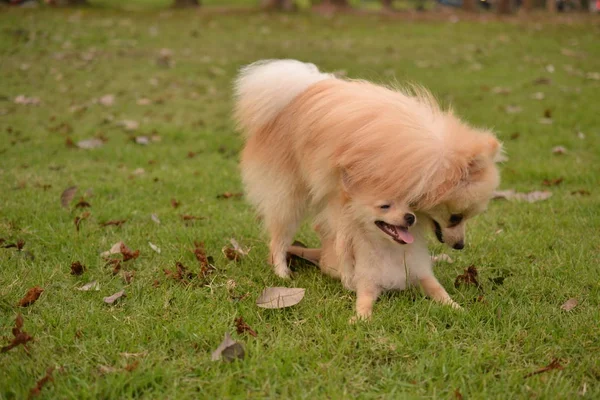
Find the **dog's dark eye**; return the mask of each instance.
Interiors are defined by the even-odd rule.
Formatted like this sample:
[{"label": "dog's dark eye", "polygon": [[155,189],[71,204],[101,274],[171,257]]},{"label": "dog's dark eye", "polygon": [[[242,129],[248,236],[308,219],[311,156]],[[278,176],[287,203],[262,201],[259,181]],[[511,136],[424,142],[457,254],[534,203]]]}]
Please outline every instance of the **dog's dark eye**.
[{"label": "dog's dark eye", "polygon": [[452,214],[449,221],[451,225],[458,225],[463,219],[463,215],[459,214]]},{"label": "dog's dark eye", "polygon": [[392,206],[389,204],[383,204],[385,205],[380,205],[379,208],[382,209],[388,209]]}]

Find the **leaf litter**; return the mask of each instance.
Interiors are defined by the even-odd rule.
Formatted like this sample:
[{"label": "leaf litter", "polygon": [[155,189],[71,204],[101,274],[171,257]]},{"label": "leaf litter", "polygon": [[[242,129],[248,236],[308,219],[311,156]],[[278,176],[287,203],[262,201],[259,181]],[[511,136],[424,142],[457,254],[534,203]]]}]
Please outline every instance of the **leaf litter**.
[{"label": "leaf litter", "polygon": [[457,288],[462,285],[473,285],[479,289],[482,288],[477,278],[478,274],[477,268],[472,265],[464,270],[464,274],[458,275],[455,280],[454,286]]},{"label": "leaf litter", "polygon": [[525,201],[531,203],[546,200],[552,196],[552,192],[548,191],[535,191],[524,193],[517,192],[513,189],[508,189],[510,190],[496,191],[493,194],[493,199],[501,199],[510,200]]},{"label": "leaf litter", "polygon": [[539,369],[524,376],[524,378],[526,378],[539,374],[553,370],[562,370],[565,368],[560,363],[558,359],[554,358],[551,362],[551,363],[546,366]]},{"label": "leaf litter", "polygon": [[43,387],[45,385],[49,382],[53,382],[54,380],[52,375],[54,371],[54,367],[51,367],[47,368],[46,373],[41,379],[36,382],[36,386],[30,390],[29,397],[30,398],[40,395]]},{"label": "leaf litter", "polygon": [[66,189],[65,189],[61,195],[61,206],[64,208],[68,209],[70,204],[74,197],[78,189],[78,187],[76,186],[72,186]]},{"label": "leaf litter", "polygon": [[70,274],[73,275],[79,276],[83,274],[85,272],[86,268],[85,266],[80,263],[82,262],[76,261],[71,264],[71,270]]},{"label": "leaf litter", "polygon": [[37,286],[30,288],[24,297],[19,301],[18,305],[21,307],[27,307],[33,304],[38,300],[40,296],[44,291],[44,289],[38,286]]},{"label": "leaf litter", "polygon": [[235,318],[234,322],[235,324],[237,333],[240,334],[247,333],[254,337],[257,337],[257,333],[247,324],[241,316],[236,318]]},{"label": "leaf litter", "polygon": [[157,253],[159,254],[161,253],[161,249],[156,245],[150,242],[148,242],[148,244],[151,248],[153,250]]},{"label": "leaf litter", "polygon": [[12,330],[12,333],[14,337],[11,342],[11,343],[1,348],[0,352],[4,353],[22,344],[27,354],[29,354],[29,350],[27,346],[28,342],[33,340],[33,337],[32,337],[24,331],[22,330],[24,323],[23,316],[20,314],[18,314],[15,320],[15,325]]},{"label": "leaf litter", "polygon": [[229,332],[226,332],[223,340],[217,348],[211,355],[211,360],[214,361],[225,360],[223,361],[230,362],[239,359],[244,359],[245,353],[243,346],[239,343],[234,341],[230,336]]},{"label": "leaf litter", "polygon": [[113,295],[106,297],[103,298],[103,301],[107,304],[113,304],[118,300],[123,297],[126,297],[125,291],[124,289],[120,291],[113,294]]},{"label": "leaf litter", "polygon": [[82,291],[99,291],[100,289],[100,287],[97,281],[92,281],[78,288],[77,289],[77,290]]},{"label": "leaf litter", "polygon": [[299,303],[303,298],[305,294],[305,288],[270,287],[266,287],[256,301],[258,307],[270,309],[279,309],[293,306]]},{"label": "leaf litter", "polygon": [[239,261],[244,257],[248,255],[250,248],[245,249],[240,246],[236,239],[232,238],[231,237],[230,242],[233,247],[225,246],[221,249],[226,258],[233,261]]},{"label": "leaf litter", "polygon": [[575,298],[570,298],[563,304],[562,304],[560,308],[565,311],[569,312],[570,311],[578,305],[578,300]]}]

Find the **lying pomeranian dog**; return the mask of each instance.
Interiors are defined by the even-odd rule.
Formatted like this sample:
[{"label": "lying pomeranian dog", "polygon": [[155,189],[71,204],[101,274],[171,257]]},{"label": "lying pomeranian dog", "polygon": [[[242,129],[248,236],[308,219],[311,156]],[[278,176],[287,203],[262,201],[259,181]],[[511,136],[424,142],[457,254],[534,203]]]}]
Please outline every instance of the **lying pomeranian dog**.
[{"label": "lying pomeranian dog", "polygon": [[432,228],[438,240],[455,249],[464,248],[465,222],[485,209],[500,179],[495,162],[502,146],[491,133],[468,126],[448,111],[441,110],[431,95],[423,89],[415,88],[411,92],[383,87],[364,81],[339,79],[330,74],[320,72],[315,65],[292,60],[265,60],[243,67],[235,83],[235,117],[247,140],[240,165],[247,197],[262,217],[270,237],[270,261],[279,277],[288,278],[291,272],[286,261],[286,253],[299,225],[307,214],[313,214],[324,250],[313,249],[313,255],[320,259],[323,271],[341,279],[348,288],[357,292],[357,313],[359,317],[368,317],[379,294],[386,289],[404,289],[407,284],[419,284],[428,296],[441,303],[457,306],[434,276],[426,244],[425,230]]}]

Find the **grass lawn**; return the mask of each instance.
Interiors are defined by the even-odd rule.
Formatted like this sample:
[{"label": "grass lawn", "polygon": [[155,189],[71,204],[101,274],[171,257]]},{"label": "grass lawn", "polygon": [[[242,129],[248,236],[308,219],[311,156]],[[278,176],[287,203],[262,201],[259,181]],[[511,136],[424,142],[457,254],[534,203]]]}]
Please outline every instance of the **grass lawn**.
[{"label": "grass lawn", "polygon": [[[324,18],[312,15],[218,14],[153,9],[128,13],[107,9],[71,10],[3,10],[0,14],[0,233],[4,246],[23,240],[23,249],[0,248],[0,346],[10,344],[15,317],[22,312],[25,331],[35,339],[28,343],[29,356],[22,345],[0,355],[0,399],[23,399],[52,366],[54,379],[41,389],[40,398],[400,398],[558,398],[600,398],[600,248],[598,232],[600,225],[600,27],[594,19],[551,21],[413,21],[372,16]],[[372,322],[349,325],[355,297],[311,266],[300,267],[293,282],[281,282],[268,268],[266,240],[250,206],[240,197],[217,199],[218,194],[242,192],[237,164],[242,142],[231,121],[230,82],[240,66],[260,58],[307,59],[326,70],[344,70],[348,76],[387,82],[394,80],[421,82],[472,124],[493,128],[505,144],[509,160],[503,165],[503,189],[552,191],[552,197],[538,203],[494,201],[487,213],[470,222],[467,248],[458,253],[431,241],[432,252],[450,254],[455,263],[440,262],[435,272],[452,297],[465,308],[464,314],[430,302],[417,289],[383,296],[376,305]],[[292,309],[264,310],[254,302],[266,286],[306,287],[306,297]],[[217,269],[203,281],[195,277],[188,286],[163,273],[180,262],[196,274],[201,269],[192,252],[195,241],[203,241]],[[234,363],[211,362],[211,354],[228,330],[245,347],[246,359]],[[99,254],[120,240],[141,255],[124,263],[116,276]],[[231,237],[252,250],[238,263],[226,259],[221,251]],[[475,264],[483,288],[453,285],[457,275]],[[16,305],[34,285],[45,289],[38,301],[26,308]],[[97,149],[80,149],[67,145],[97,136],[105,142]],[[61,192],[72,185],[80,188],[69,208],[61,208]],[[236,333],[234,319],[241,316],[258,336]],[[313,247],[319,243],[307,224],[297,237]],[[127,296],[108,306],[102,300],[123,288]],[[555,360],[565,367],[526,377]],[[82,276],[70,275],[72,261],[87,266]],[[98,281],[99,291],[76,290],[89,281]],[[559,307],[573,297],[579,304],[569,313]],[[129,132],[121,121],[136,121],[138,128]],[[109,220],[127,220],[120,226],[101,226]],[[564,179],[556,186],[543,186],[543,180]],[[147,145],[134,142],[137,136],[152,137]],[[75,208],[83,195],[91,208]],[[565,146],[566,154],[552,154],[554,146]],[[183,221],[182,214],[204,219]],[[83,218],[76,231],[74,218]],[[160,247],[160,255],[147,242]]]}]

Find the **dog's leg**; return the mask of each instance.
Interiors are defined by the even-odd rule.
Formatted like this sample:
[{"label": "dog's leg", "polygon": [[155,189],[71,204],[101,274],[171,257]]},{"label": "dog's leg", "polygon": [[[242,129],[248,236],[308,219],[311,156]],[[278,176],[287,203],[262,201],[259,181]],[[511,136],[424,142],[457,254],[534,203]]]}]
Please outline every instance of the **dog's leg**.
[{"label": "dog's leg", "polygon": [[428,296],[434,301],[444,304],[449,305],[456,309],[462,309],[457,303],[453,301],[449,295],[443,287],[434,276],[427,276],[419,279],[419,282],[425,293]]},{"label": "dog's leg", "polygon": [[307,260],[317,265],[318,265],[321,258],[322,249],[318,248],[307,248],[293,245],[288,248],[287,252],[292,255],[294,255]]},{"label": "dog's leg", "polygon": [[270,244],[270,262],[273,266],[275,274],[280,277],[286,279],[291,278],[291,271],[287,263],[287,251],[292,241],[299,223],[299,221],[290,216],[290,218],[284,219],[280,219],[275,222],[268,223],[267,226],[271,239]]},{"label": "dog's leg", "polygon": [[361,285],[357,287],[356,314],[356,318],[363,320],[370,319],[372,312],[373,306],[375,302],[381,293],[381,289],[374,285]]}]

